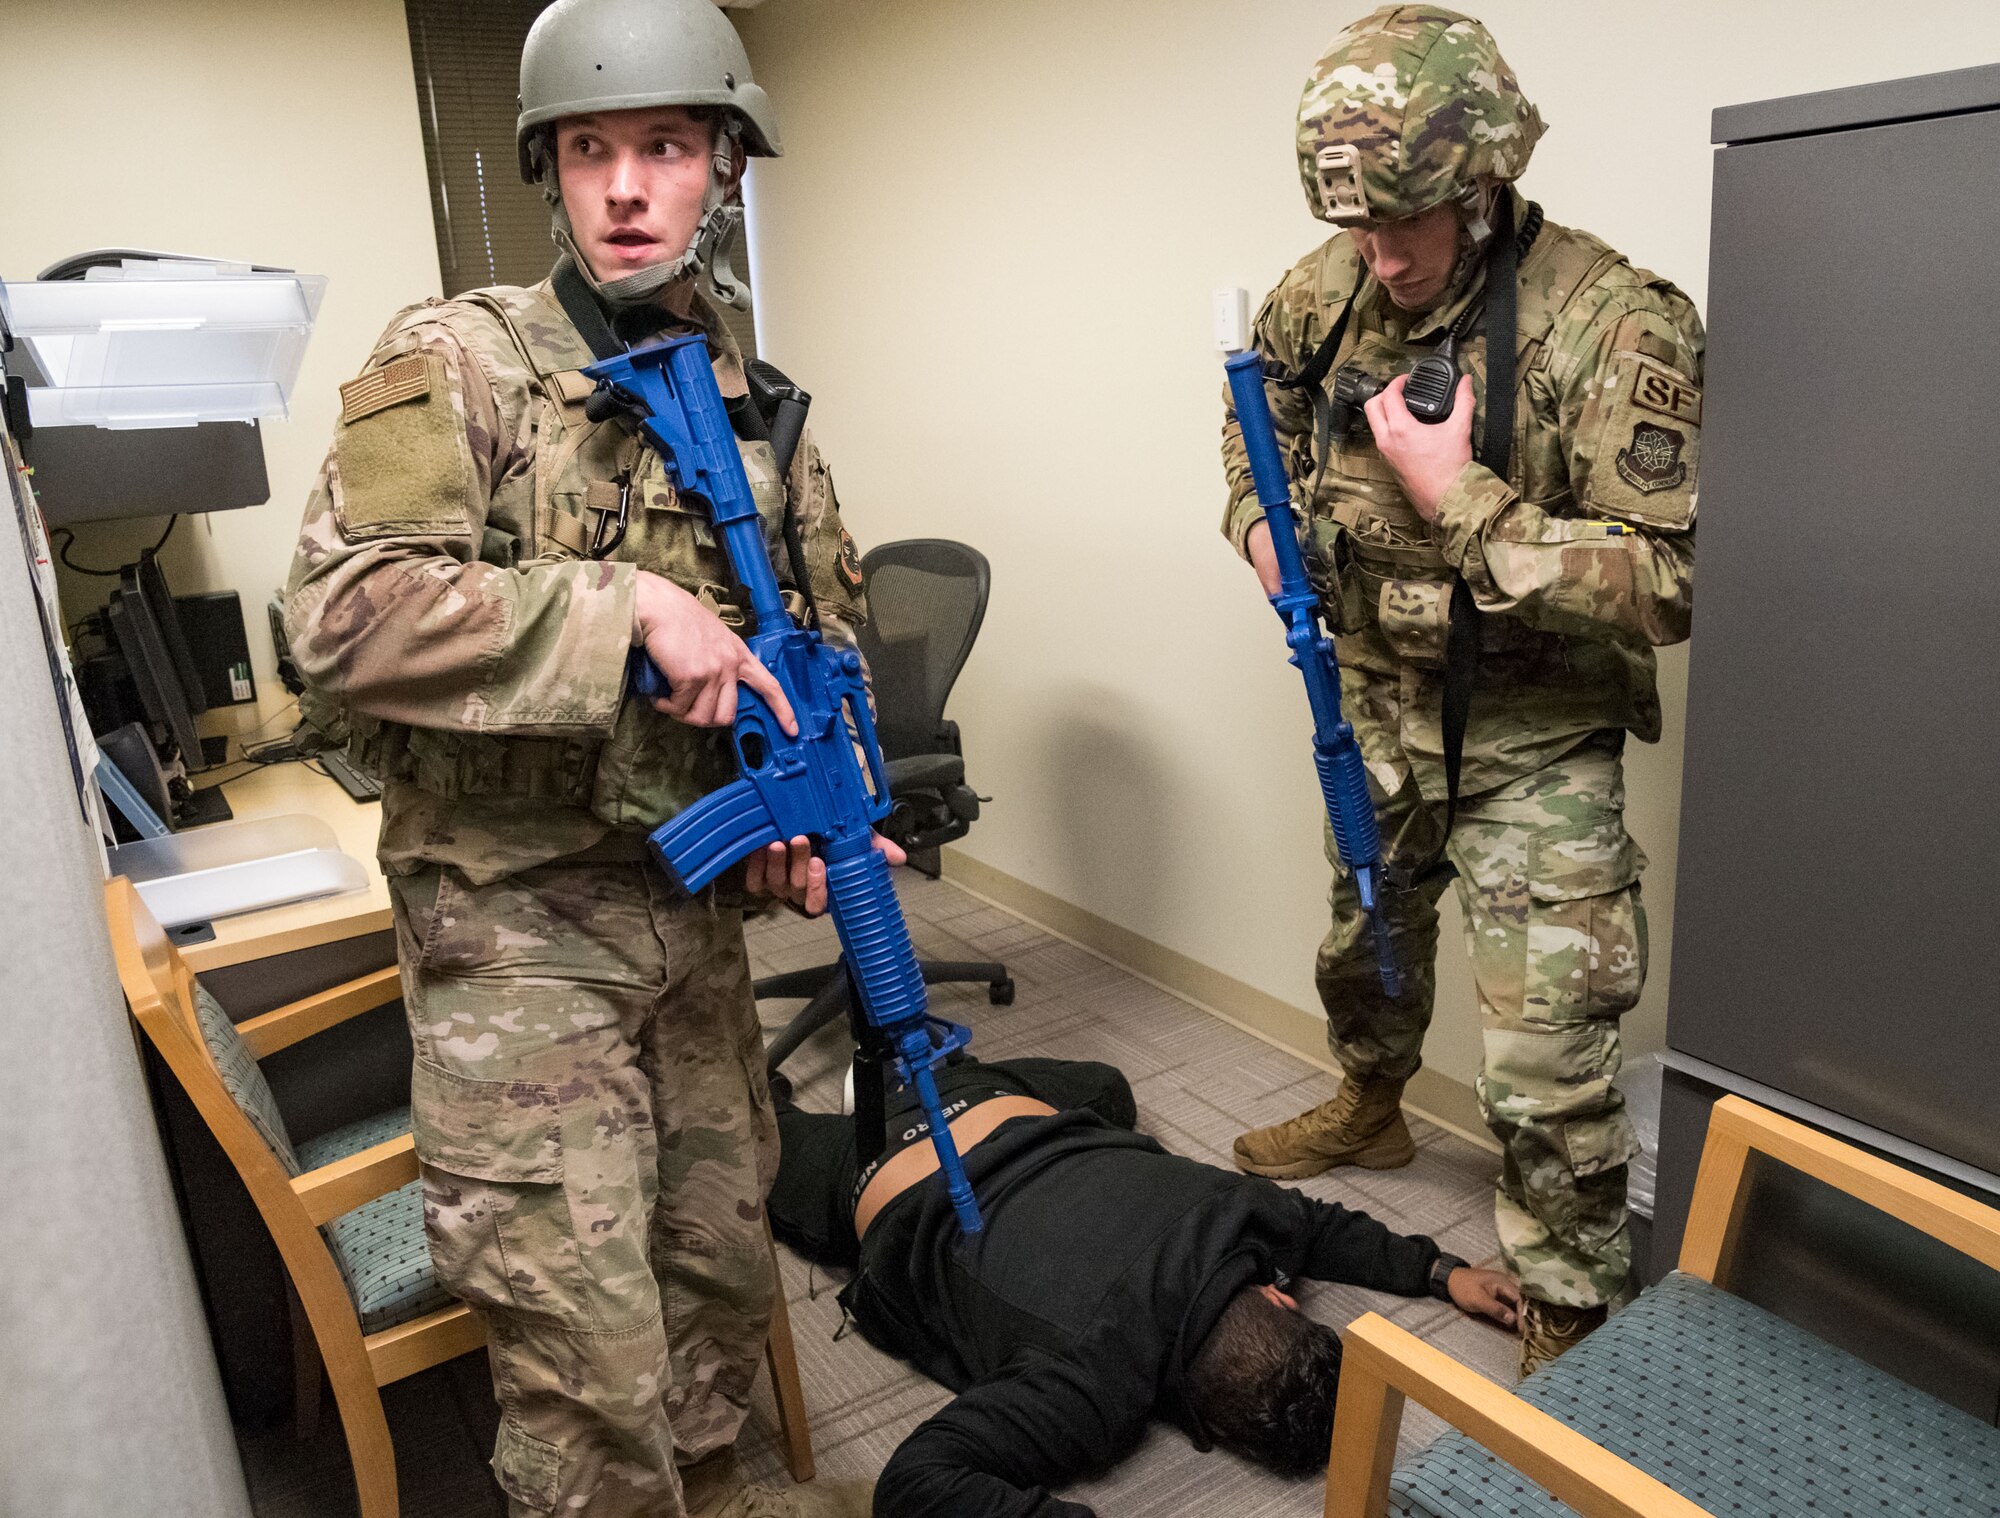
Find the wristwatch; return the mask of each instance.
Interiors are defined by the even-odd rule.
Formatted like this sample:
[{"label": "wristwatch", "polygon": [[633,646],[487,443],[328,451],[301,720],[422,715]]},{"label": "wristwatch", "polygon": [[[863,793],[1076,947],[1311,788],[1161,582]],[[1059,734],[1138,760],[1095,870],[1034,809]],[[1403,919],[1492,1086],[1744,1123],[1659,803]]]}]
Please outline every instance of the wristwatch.
[{"label": "wristwatch", "polygon": [[1429,1276],[1428,1289],[1431,1296],[1442,1301],[1451,1301],[1448,1284],[1450,1276],[1456,1269],[1468,1267],[1468,1261],[1441,1250]]}]

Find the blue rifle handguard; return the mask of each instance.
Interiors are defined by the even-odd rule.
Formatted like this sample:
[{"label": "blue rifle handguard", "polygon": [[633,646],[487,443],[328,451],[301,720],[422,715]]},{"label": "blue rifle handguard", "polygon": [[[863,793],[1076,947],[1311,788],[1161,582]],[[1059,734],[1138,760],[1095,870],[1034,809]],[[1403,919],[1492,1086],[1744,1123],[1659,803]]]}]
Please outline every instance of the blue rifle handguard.
[{"label": "blue rifle handguard", "polygon": [[[983,1222],[942,1109],[933,1074],[936,1065],[970,1040],[966,1029],[928,1016],[925,986],[886,863],[874,846],[873,828],[890,810],[889,790],[858,654],[827,646],[818,632],[794,625],[783,601],[757,510],[703,337],[693,334],[649,345],[588,366],[585,372],[636,418],[680,495],[704,502],[734,572],[749,596],[757,630],[745,641],[785,692],[800,730],[787,736],[763,698],[739,684],[733,736],[741,777],[682,811],[650,834],[650,848],[664,871],[688,891],[700,890],[739,859],[772,843],[805,835],[825,864],[829,904],[864,1016],[895,1048],[897,1072],[919,1095],[952,1204],[966,1233],[980,1232]],[[669,683],[640,649],[630,659],[631,685],[642,699],[665,698]]]},{"label": "blue rifle handguard", "polygon": [[1289,475],[1284,467],[1267,398],[1261,360],[1255,352],[1235,352],[1225,361],[1228,382],[1259,502],[1264,510],[1280,572],[1281,592],[1270,598],[1287,630],[1290,660],[1302,672],[1314,721],[1314,760],[1340,860],[1354,876],[1362,907],[1369,916],[1383,992],[1393,999],[1401,996],[1401,977],[1382,908],[1383,871],[1379,829],[1358,744],[1341,711],[1339,668],[1332,642],[1320,624],[1319,599],[1307,576],[1291,501]]}]

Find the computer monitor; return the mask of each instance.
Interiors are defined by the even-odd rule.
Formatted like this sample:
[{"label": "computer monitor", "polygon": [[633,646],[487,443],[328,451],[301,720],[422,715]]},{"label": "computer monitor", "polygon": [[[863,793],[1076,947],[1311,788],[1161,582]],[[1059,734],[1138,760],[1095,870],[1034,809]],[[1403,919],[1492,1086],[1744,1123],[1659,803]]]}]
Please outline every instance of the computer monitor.
[{"label": "computer monitor", "polygon": [[133,679],[149,721],[167,730],[190,772],[203,767],[202,746],[190,706],[163,635],[143,595],[137,589],[122,587],[112,593],[106,615],[115,641]]},{"label": "computer monitor", "polygon": [[139,560],[121,571],[121,583],[128,592],[135,590],[143,599],[154,623],[158,627],[191,711],[198,716],[208,708],[201,672],[193,656],[170,588],[159,565],[155,551],[150,548],[142,551]]}]

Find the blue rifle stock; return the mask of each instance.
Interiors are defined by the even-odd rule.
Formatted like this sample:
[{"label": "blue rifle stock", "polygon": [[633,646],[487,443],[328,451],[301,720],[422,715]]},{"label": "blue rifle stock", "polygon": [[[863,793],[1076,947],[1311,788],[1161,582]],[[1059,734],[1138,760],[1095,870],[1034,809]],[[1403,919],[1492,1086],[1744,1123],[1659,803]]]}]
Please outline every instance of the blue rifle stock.
[{"label": "blue rifle stock", "polygon": [[1401,995],[1400,973],[1379,898],[1384,883],[1379,829],[1359,747],[1341,711],[1339,668],[1332,642],[1320,625],[1318,596],[1307,577],[1291,501],[1289,476],[1283,464],[1265,389],[1261,358],[1254,352],[1235,352],[1226,361],[1227,376],[1259,503],[1264,509],[1280,573],[1281,589],[1271,600],[1287,630],[1290,660],[1302,672],[1314,721],[1314,760],[1341,862],[1352,872],[1363,908],[1369,916],[1383,991],[1393,999]]},{"label": "blue rifle stock", "polygon": [[[925,987],[886,862],[874,846],[873,828],[890,810],[889,790],[857,653],[828,647],[818,633],[794,625],[782,599],[757,510],[702,336],[692,335],[655,343],[591,365],[585,371],[638,425],[662,458],[676,491],[704,502],[736,576],[748,593],[756,627],[747,644],[783,688],[800,730],[788,737],[761,696],[740,684],[732,738],[742,775],[654,830],[649,847],[665,872],[689,892],[701,890],[733,863],[770,844],[805,835],[825,864],[829,904],[863,1015],[895,1049],[897,1073],[918,1093],[953,1207],[965,1232],[978,1233],[984,1225],[941,1106],[933,1071],[948,1054],[970,1042],[966,1028],[927,1016]],[[664,698],[669,683],[642,650],[632,651],[630,683],[642,699]],[[866,756],[866,774],[851,739],[849,722]]]}]

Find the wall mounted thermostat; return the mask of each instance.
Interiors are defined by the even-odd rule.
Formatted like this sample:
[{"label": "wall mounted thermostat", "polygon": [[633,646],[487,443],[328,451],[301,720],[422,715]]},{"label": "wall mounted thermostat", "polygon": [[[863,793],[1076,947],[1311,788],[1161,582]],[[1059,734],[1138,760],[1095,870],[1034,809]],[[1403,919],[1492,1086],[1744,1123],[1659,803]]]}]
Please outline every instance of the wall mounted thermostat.
[{"label": "wall mounted thermostat", "polygon": [[1217,288],[1213,293],[1213,311],[1214,343],[1217,350],[1226,353],[1246,350],[1250,345],[1248,291],[1240,287]]}]

